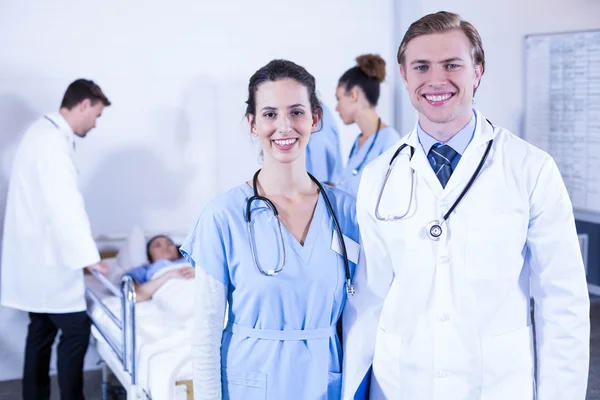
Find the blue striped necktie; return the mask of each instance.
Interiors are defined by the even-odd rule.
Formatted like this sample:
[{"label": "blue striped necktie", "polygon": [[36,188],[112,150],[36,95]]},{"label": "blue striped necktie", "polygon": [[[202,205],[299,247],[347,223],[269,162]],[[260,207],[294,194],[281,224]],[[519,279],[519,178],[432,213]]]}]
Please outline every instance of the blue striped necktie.
[{"label": "blue striped necktie", "polygon": [[440,143],[436,143],[429,151],[428,158],[431,165],[442,186],[445,187],[453,171],[452,161],[458,153],[448,145],[441,145]]}]

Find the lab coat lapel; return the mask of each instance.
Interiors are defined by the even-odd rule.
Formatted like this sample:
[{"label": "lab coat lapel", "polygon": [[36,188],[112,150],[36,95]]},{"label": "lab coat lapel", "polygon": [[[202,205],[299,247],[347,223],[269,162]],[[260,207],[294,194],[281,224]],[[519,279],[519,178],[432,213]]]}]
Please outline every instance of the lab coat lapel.
[{"label": "lab coat lapel", "polygon": [[[452,174],[443,193],[444,197],[453,195],[455,197],[462,191],[474,174],[482,159],[488,144],[489,140],[493,139],[494,135],[494,130],[491,125],[487,121],[483,115],[477,112],[477,125],[475,130],[473,139],[467,147],[456,168]],[[489,155],[486,164],[490,159]]]},{"label": "lab coat lapel", "polygon": [[430,164],[419,142],[417,133],[415,128],[406,140],[406,143],[414,148],[415,152],[410,163],[411,168],[415,171],[417,177],[428,186],[430,190],[436,198],[441,198],[443,194],[443,189]]},{"label": "lab coat lapel", "polygon": [[60,113],[50,113],[45,116],[49,122],[53,124],[57,129],[64,137],[66,142],[67,142],[69,154],[71,159],[75,162],[75,135],[73,131],[68,123]]}]

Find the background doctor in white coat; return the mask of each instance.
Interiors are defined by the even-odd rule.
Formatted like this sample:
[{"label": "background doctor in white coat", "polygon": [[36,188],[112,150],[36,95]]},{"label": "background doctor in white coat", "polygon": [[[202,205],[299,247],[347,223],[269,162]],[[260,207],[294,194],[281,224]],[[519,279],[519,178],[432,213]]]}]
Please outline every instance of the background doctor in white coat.
[{"label": "background doctor in white coat", "polygon": [[86,314],[83,268],[87,267],[106,274],[108,268],[101,260],[91,232],[90,225],[79,188],[74,160],[74,137],[84,137],[96,124],[96,120],[110,103],[99,87],[92,81],[80,79],[73,82],[66,91],[59,112],[45,115],[35,122],[24,135],[13,162],[8,192],[3,240],[0,297],[1,305],[29,312],[30,321],[26,343],[23,382],[23,399],[50,399],[49,365],[52,345],[59,329],[61,331],[57,363],[59,384],[62,399],[83,399],[83,363],[89,340],[90,323]]},{"label": "background doctor in white coat", "polygon": [[[397,147],[390,149],[367,167],[360,182],[357,211],[366,259],[366,269],[356,269],[356,296],[346,304],[344,326],[349,330],[344,341],[344,399],[350,399],[372,365],[370,399],[456,399],[464,400],[585,399],[589,361],[589,298],[570,200],[553,158],[499,126],[493,127],[480,112],[472,109],[472,100],[486,63],[480,36],[474,27],[455,14],[442,12],[425,16],[411,25],[402,41],[398,53],[401,75],[420,119],[414,130],[400,141],[415,148],[411,161],[409,146],[400,153],[382,196],[378,216],[406,216],[398,221],[380,221],[374,212],[388,165]],[[431,221],[441,220],[467,186],[480,163],[482,168],[469,189],[445,222],[439,240],[430,240],[425,229]],[[534,318],[531,322],[530,296],[534,304]],[[534,353],[532,322],[535,327],[536,348]],[[411,168],[414,172],[414,186],[411,191]],[[491,141],[488,158],[481,162]]]}]

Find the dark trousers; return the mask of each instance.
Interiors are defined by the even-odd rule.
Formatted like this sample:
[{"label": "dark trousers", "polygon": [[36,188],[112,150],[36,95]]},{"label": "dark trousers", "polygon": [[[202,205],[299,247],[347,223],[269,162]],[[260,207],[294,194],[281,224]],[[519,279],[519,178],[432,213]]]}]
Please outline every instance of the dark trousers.
[{"label": "dark trousers", "polygon": [[23,382],[23,400],[45,400],[50,399],[50,384],[49,371],[51,350],[58,331],[61,331],[58,347],[57,362],[59,388],[61,393],[61,400],[83,400],[83,366],[90,336],[90,322],[86,311],[72,313],[58,314],[51,314],[29,313],[30,321],[26,343]]}]

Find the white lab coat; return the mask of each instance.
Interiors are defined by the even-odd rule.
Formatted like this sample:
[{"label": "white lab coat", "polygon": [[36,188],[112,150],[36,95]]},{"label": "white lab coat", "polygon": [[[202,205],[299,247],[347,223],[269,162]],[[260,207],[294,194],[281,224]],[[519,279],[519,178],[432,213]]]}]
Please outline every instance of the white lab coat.
[{"label": "white lab coat", "polygon": [[[356,270],[356,296],[349,299],[344,312],[344,398],[349,400],[372,363],[371,399],[518,400],[585,399],[589,359],[589,301],[583,264],[576,233],[571,203],[555,162],[550,156],[502,128],[491,126],[479,112],[475,134],[446,187],[442,188],[418,141],[416,130],[401,139],[416,149],[412,161],[408,161],[409,148],[403,151],[390,178],[380,207],[381,215],[400,215],[407,209],[410,190],[409,164],[415,170],[414,193],[409,213],[402,221],[380,222],[374,217],[375,205],[388,164],[397,147],[392,148],[370,164],[363,174],[357,200],[357,210],[367,267]],[[492,138],[493,146],[484,167],[469,191],[443,226],[444,232],[437,243],[425,235],[425,226],[447,211],[467,184],[481,160],[487,143]],[[534,352],[530,310],[530,296],[535,302],[538,375],[534,378]]]},{"label": "white lab coat", "polygon": [[83,268],[101,260],[91,233],[89,221],[78,185],[78,179],[73,157],[73,133],[66,120],[59,113],[47,115],[59,128],[43,117],[33,124],[25,134],[15,156],[9,185],[2,245],[0,302],[4,306],[31,312],[46,313],[66,313],[86,310],[84,291]]}]

